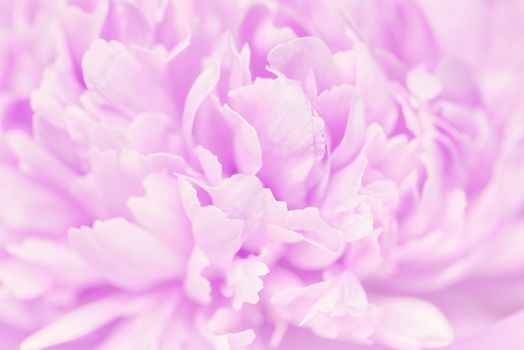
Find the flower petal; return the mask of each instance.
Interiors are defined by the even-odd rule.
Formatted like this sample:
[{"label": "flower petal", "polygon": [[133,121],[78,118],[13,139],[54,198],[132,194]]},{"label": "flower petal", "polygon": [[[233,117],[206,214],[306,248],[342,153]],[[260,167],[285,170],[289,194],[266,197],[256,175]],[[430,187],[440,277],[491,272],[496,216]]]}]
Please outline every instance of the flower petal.
[{"label": "flower petal", "polygon": [[77,252],[106,279],[111,283],[123,289],[138,290],[150,287],[157,283],[182,275],[184,268],[184,261],[170,248],[151,234],[122,218],[117,218],[105,221],[96,221],[92,228],[84,226],[79,229],[72,229],[69,234],[71,243]]},{"label": "flower petal", "polygon": [[256,130],[262,150],[263,165],[258,175],[268,187],[272,189],[277,198],[285,198],[290,204],[297,205],[303,202],[307,193],[306,180],[316,162],[324,156],[323,129],[321,119],[314,116],[309,101],[298,83],[284,78],[278,78],[274,80],[257,79],[254,84],[237,89],[230,93],[232,108],[250,123]]}]

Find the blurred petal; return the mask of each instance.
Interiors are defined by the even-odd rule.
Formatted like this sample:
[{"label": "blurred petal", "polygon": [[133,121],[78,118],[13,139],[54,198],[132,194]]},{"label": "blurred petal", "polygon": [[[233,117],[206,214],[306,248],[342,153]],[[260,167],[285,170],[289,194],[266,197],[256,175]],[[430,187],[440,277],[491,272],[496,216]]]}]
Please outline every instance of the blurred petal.
[{"label": "blurred petal", "polygon": [[95,222],[92,228],[84,227],[70,230],[70,237],[71,243],[79,254],[105,278],[114,285],[125,289],[136,290],[147,288],[157,283],[177,277],[183,273],[184,263],[176,253],[150,233],[136,226],[121,218]]}]

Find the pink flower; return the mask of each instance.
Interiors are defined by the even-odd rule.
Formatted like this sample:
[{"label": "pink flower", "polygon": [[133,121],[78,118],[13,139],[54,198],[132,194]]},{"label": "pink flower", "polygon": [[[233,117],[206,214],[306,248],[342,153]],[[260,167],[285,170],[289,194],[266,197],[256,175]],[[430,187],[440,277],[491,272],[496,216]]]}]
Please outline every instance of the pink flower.
[{"label": "pink flower", "polygon": [[497,2],[460,0],[344,1],[301,1],[112,0],[6,1],[0,7],[0,310],[0,348],[5,349],[199,350],[282,349],[483,349],[516,347],[524,342],[519,332],[523,324],[524,188],[520,180],[524,175],[524,42],[517,34],[524,19],[524,7],[516,0]]}]

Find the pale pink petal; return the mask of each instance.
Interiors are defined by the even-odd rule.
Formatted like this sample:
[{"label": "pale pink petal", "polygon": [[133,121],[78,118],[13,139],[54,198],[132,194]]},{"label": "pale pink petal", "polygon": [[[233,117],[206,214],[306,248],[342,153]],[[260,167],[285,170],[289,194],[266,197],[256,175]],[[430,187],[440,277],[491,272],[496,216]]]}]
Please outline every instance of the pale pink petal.
[{"label": "pale pink petal", "polygon": [[92,228],[85,227],[70,230],[70,239],[73,246],[84,259],[88,263],[96,269],[98,273],[114,285],[125,289],[136,290],[147,288],[163,281],[175,278],[183,273],[184,263],[174,250],[163,244],[156,236],[121,218],[95,222]]},{"label": "pale pink petal", "polygon": [[341,137],[340,142],[333,151],[332,156],[332,163],[335,168],[342,166],[353,159],[364,142],[365,138],[366,123],[364,109],[363,101],[361,97],[357,95],[352,96],[351,105],[347,119],[343,135]]},{"label": "pale pink petal", "polygon": [[152,29],[149,24],[147,19],[137,6],[130,2],[109,2],[109,8],[101,34],[101,37],[107,40],[118,40],[128,45],[133,45],[131,44],[147,46],[152,38]]},{"label": "pale pink petal", "polygon": [[227,105],[222,106],[222,115],[231,128],[233,133],[233,148],[237,167],[239,172],[251,175],[255,175],[259,171],[262,166],[262,155],[261,146],[256,131],[244,118],[234,111]]},{"label": "pale pink petal", "polygon": [[249,259],[235,260],[231,269],[226,278],[226,285],[223,290],[223,293],[227,296],[232,297],[232,306],[234,310],[241,310],[243,303],[257,304],[259,300],[258,293],[263,289],[263,282],[261,278],[269,273],[269,269],[264,263],[253,258],[247,258]]},{"label": "pale pink petal", "polygon": [[83,204],[88,210],[99,218],[108,218],[123,214],[128,212],[126,204],[129,197],[143,193],[142,180],[147,173],[147,166],[145,157],[133,151],[125,151],[121,153],[109,151],[94,151],[90,153],[91,171],[82,178],[77,178],[73,184],[71,191],[75,197],[83,199]]},{"label": "pale pink petal", "polygon": [[[0,165],[0,181],[2,184],[2,191],[0,191],[0,217],[2,222],[9,227],[17,230],[26,231],[30,231],[37,234],[62,234],[70,226],[80,223],[83,215],[75,208],[75,204],[70,200],[61,196],[50,189],[25,177],[17,175],[12,169]],[[39,221],[34,219],[39,217],[45,212],[45,217]]]},{"label": "pale pink petal", "polygon": [[205,206],[198,209],[192,219],[193,232],[196,244],[210,260],[212,265],[220,270],[227,269],[232,262],[234,256],[241,246],[241,234],[244,227],[244,223],[236,219],[229,219],[224,212],[214,206]]},{"label": "pale pink petal", "polygon": [[341,82],[342,78],[336,70],[330,50],[320,39],[313,37],[304,37],[295,39],[287,43],[276,46],[268,55],[268,60],[271,70],[282,74],[289,78],[300,81],[304,84],[310,71],[314,74],[317,86],[320,92],[333,85],[337,85]]},{"label": "pale pink petal", "polygon": [[138,151],[147,154],[158,152],[176,152],[180,147],[177,143],[176,139],[173,134],[173,124],[169,117],[162,114],[156,114],[144,113],[137,116],[130,126],[128,136]]},{"label": "pale pink petal", "polygon": [[517,313],[483,329],[464,340],[458,340],[450,345],[442,348],[444,350],[471,350],[485,348],[497,348],[502,349],[507,348],[509,349],[523,342],[521,330],[524,322],[524,312],[522,311],[517,312]]},{"label": "pale pink petal", "polygon": [[[305,182],[312,169],[320,158],[324,156],[323,127],[319,126],[319,118],[314,116],[311,107],[303,91],[298,83],[282,78],[274,80],[257,79],[253,85],[240,88],[231,92],[232,108],[236,111],[254,127],[261,143],[262,151],[263,166],[259,173],[260,178],[270,187],[278,198],[285,198],[290,203],[296,205],[303,201],[306,189]],[[277,169],[279,173],[278,178],[275,173]]]},{"label": "pale pink petal", "polygon": [[251,344],[254,340],[256,336],[252,329],[247,329],[240,332],[226,334],[217,336],[213,336],[212,340],[214,344],[214,350],[240,350]]},{"label": "pale pink petal", "polygon": [[[240,174],[236,174],[226,179],[218,186],[209,188],[208,191],[213,200],[213,203],[230,217],[236,219],[242,219],[255,225],[263,216],[264,205],[263,190],[261,182],[257,177]],[[245,228],[249,230],[250,226]]]},{"label": "pale pink petal", "polygon": [[43,274],[41,270],[32,267],[26,264],[22,264],[14,260],[8,261],[4,260],[0,268],[0,280],[2,284],[2,292],[6,292],[20,300],[29,300],[44,295],[49,289],[51,285],[51,280],[50,276]]},{"label": "pale pink petal", "polygon": [[189,298],[200,304],[209,304],[211,301],[211,285],[208,279],[205,278],[202,274],[203,270],[210,265],[210,261],[199,247],[195,247],[192,252],[187,264],[188,271],[184,280],[184,290]]},{"label": "pale pink petal", "polygon": [[[70,184],[75,174],[73,171],[62,163],[51,154],[32,140],[29,135],[21,132],[11,132],[6,135],[6,140],[13,152],[19,160],[19,166],[23,172],[29,175],[38,175],[55,184]],[[53,171],[48,170],[53,169]]]},{"label": "pale pink petal", "polygon": [[[324,120],[326,124],[326,128],[329,135],[329,142],[331,149],[335,150],[342,140],[345,133],[350,132],[346,126],[348,123],[348,118],[355,92],[353,86],[344,84],[344,85],[335,86],[328,90],[323,91],[314,102],[315,109]],[[360,126],[353,121],[352,127]],[[351,118],[353,119],[358,116],[351,114]]]},{"label": "pale pink petal", "polygon": [[380,315],[379,327],[374,337],[393,347],[398,347],[406,349],[437,348],[448,344],[454,339],[453,331],[448,322],[438,309],[429,303],[420,299],[412,298],[386,298],[381,301],[382,309]]},{"label": "pale pink petal", "polygon": [[317,208],[311,207],[305,209],[289,211],[287,219],[286,227],[290,229],[302,232],[306,241],[330,252],[336,252],[342,249],[342,235],[340,231],[330,225],[322,218],[320,213]]},{"label": "pale pink petal", "polygon": [[24,350],[37,350],[60,344],[74,340],[89,334],[119,317],[135,314],[140,310],[148,306],[148,300],[142,299],[137,299],[133,301],[122,297],[108,297],[82,306],[60,318],[55,322],[48,325],[25,339],[19,347]]},{"label": "pale pink petal", "polygon": [[185,135],[187,142],[192,142],[192,131],[197,112],[200,106],[215,87],[220,76],[220,70],[216,64],[212,64],[204,71],[199,75],[191,87],[189,91],[186,99],[182,116],[182,129]]},{"label": "pale pink petal", "polygon": [[215,155],[205,148],[199,145],[195,147],[195,152],[198,159],[201,167],[205,176],[210,184],[215,185],[219,184],[222,179],[222,166],[219,161],[216,155]]},{"label": "pale pink petal", "polygon": [[91,46],[84,56],[82,62],[82,67],[86,84],[96,100],[102,106],[109,105],[120,109],[124,112],[133,116],[141,112],[171,112],[171,107],[166,94],[162,87],[163,82],[160,77],[162,67],[159,62],[155,62],[155,54],[151,53],[150,61],[140,60],[126,47],[121,42],[97,40]]},{"label": "pale pink petal", "polygon": [[123,349],[139,348],[148,349],[160,349],[163,336],[166,331],[178,304],[179,300],[179,296],[175,294],[163,297],[159,297],[158,300],[140,313],[136,317],[130,318],[120,323],[107,339],[98,348],[102,350]]},{"label": "pale pink petal", "polygon": [[188,254],[190,250],[191,232],[191,224],[186,214],[180,189],[178,179],[173,176],[161,173],[156,173],[147,176],[143,182],[146,193],[145,196],[137,197],[132,197],[128,200],[127,204],[138,223],[155,234],[158,238],[163,240],[178,252]]},{"label": "pale pink petal", "polygon": [[409,90],[423,100],[428,101],[434,98],[440,94],[442,90],[442,86],[437,77],[436,77],[422,68],[420,67],[416,67],[409,72],[406,79],[407,86]]},{"label": "pale pink petal", "polygon": [[6,251],[12,256],[24,262],[27,270],[33,270],[36,274],[41,274],[45,273],[50,281],[54,281],[75,286],[84,286],[98,280],[94,272],[73,250],[67,243],[35,238],[28,238],[17,244],[10,244],[6,246]]}]

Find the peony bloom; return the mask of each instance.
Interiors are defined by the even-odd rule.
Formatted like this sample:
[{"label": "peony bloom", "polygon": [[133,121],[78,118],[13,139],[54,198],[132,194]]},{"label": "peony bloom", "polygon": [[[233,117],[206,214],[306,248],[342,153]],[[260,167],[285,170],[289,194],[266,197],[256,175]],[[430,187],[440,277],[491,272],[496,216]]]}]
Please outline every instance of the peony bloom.
[{"label": "peony bloom", "polygon": [[524,347],[524,184],[524,38],[518,34],[524,20],[522,1],[424,0],[289,0],[273,1],[251,0],[3,0],[0,11],[0,348],[28,350],[168,350],[471,349],[504,349]]}]

